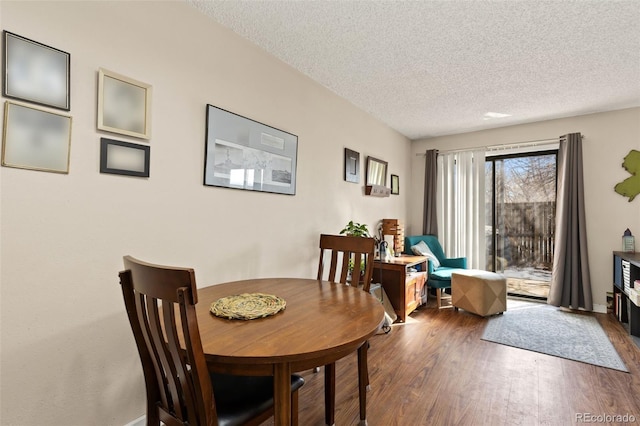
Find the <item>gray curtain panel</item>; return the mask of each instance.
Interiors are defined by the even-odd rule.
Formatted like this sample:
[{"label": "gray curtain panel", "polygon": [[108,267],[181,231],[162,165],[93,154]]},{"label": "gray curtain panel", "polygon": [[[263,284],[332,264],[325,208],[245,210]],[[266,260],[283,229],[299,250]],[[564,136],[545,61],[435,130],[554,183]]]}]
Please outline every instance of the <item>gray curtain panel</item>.
[{"label": "gray curtain panel", "polygon": [[424,235],[437,235],[438,233],[436,197],[437,185],[437,150],[427,150],[426,153],[425,174],[424,195],[424,208],[423,231]]},{"label": "gray curtain panel", "polygon": [[582,153],[582,138],[580,133],[573,133],[561,137],[558,158],[558,182],[556,212],[556,227],[554,261],[553,271],[548,300],[548,304],[576,309],[581,308],[592,311],[593,307],[588,256],[584,201]]}]

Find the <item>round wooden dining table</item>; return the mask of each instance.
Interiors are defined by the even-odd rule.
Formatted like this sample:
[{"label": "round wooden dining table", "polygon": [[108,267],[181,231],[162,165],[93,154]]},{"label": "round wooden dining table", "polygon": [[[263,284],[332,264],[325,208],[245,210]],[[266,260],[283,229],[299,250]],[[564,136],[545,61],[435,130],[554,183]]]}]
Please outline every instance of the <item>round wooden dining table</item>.
[{"label": "round wooden dining table", "polygon": [[[289,278],[264,278],[224,283],[198,289],[197,318],[203,348],[209,369],[217,372],[242,375],[274,375],[274,409],[275,425],[291,425],[291,384],[290,377],[292,373],[330,364],[360,349],[367,340],[377,332],[383,323],[384,311],[382,304],[373,296],[355,287],[321,280]],[[263,293],[278,296],[286,301],[286,309],[274,315],[252,320],[227,319],[215,316],[210,311],[211,304],[220,298],[244,293]]]}]

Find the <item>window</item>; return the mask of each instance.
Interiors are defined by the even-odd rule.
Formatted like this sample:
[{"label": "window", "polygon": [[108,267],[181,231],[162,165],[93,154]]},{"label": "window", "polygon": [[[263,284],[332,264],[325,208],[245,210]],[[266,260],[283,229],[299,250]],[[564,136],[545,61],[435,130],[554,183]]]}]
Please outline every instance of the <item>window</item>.
[{"label": "window", "polygon": [[486,177],[486,220],[487,270],[499,272],[506,275],[509,295],[546,299],[553,266],[553,255],[555,231],[556,181],[557,150],[540,152],[497,156],[487,156],[485,165]]}]

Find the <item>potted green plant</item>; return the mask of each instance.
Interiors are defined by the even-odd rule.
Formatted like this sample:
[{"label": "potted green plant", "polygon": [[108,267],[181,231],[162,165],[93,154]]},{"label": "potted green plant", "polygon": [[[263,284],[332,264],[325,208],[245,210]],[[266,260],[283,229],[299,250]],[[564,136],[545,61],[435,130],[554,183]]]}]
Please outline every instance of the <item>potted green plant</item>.
[{"label": "potted green plant", "polygon": [[354,223],[353,221],[349,221],[345,228],[340,231],[340,234],[344,234],[348,236],[370,237],[370,235],[366,224]]}]

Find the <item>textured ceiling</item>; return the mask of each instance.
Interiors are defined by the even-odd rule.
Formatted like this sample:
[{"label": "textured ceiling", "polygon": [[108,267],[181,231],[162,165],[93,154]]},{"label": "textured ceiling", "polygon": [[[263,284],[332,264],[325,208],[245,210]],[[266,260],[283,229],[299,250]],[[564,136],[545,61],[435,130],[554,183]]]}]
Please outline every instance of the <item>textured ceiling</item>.
[{"label": "textured ceiling", "polygon": [[[604,111],[640,106],[640,1],[583,0],[577,1],[223,1],[185,0],[201,11],[411,139],[416,139]],[[511,117],[484,119],[487,112],[510,114]]]}]

